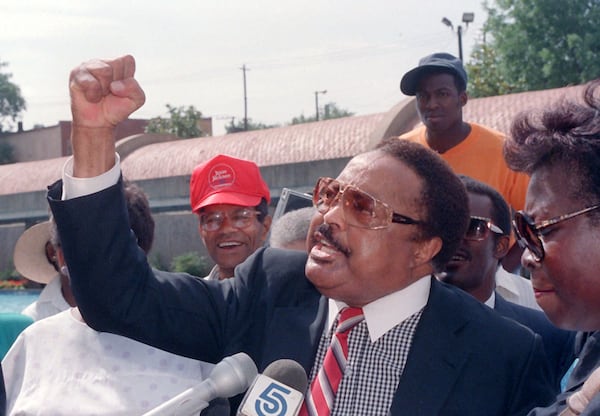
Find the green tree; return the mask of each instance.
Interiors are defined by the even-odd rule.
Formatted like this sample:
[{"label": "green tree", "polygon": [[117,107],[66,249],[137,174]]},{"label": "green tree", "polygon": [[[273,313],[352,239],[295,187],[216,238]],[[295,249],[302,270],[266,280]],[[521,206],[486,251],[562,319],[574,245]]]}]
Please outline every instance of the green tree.
[{"label": "green tree", "polygon": [[[597,77],[600,73],[600,0],[497,0],[483,4],[489,15],[483,29],[489,43],[484,42],[474,49],[473,63],[470,67],[470,79],[475,80],[479,76],[484,77],[475,90],[481,94],[525,91],[552,88],[584,83]],[[482,67],[491,63],[493,67],[488,71]],[[499,81],[502,85],[496,88],[492,85]]]},{"label": "green tree", "polygon": [[[229,124],[225,126],[227,134],[229,134],[246,131],[246,129],[244,124],[244,120],[239,120],[235,121],[233,117]],[[275,124],[273,125],[269,125],[259,122],[253,122],[252,119],[248,119],[248,126],[247,131],[267,129],[277,127],[279,126]]]},{"label": "green tree", "polygon": [[[320,120],[325,120],[346,117],[354,115],[355,114],[345,109],[339,108],[333,101],[324,105],[323,113],[320,116]],[[307,117],[302,114],[302,115],[293,118],[289,124],[293,125],[298,124],[307,123],[316,121],[316,115],[311,116]]]},{"label": "green tree", "polygon": [[11,130],[16,119],[26,108],[26,103],[21,94],[20,88],[11,81],[12,73],[4,72],[3,68],[7,67],[8,63],[0,61],[0,133]]},{"label": "green tree", "polygon": [[198,255],[196,252],[188,252],[172,258],[171,269],[174,272],[181,272],[190,274],[195,276],[202,277],[207,276],[211,269],[210,261],[206,257]]},{"label": "green tree", "polygon": [[152,133],[171,134],[181,138],[193,138],[205,136],[207,134],[201,131],[199,123],[202,118],[202,113],[193,106],[183,107],[176,107],[166,104],[169,115],[168,117],[156,117],[151,119],[145,129],[146,133]]},{"label": "green tree", "polygon": [[488,44],[481,42],[475,44],[471,55],[470,62],[465,65],[469,75],[468,92],[472,98],[502,95],[512,93],[518,91],[523,91],[523,85],[510,83],[503,74],[499,68],[499,64],[498,57],[495,50]]}]

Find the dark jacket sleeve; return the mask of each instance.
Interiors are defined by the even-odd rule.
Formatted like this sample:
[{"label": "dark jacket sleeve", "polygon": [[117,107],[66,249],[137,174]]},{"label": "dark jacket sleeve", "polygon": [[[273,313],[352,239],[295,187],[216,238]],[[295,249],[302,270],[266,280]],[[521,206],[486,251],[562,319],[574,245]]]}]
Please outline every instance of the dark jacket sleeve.
[{"label": "dark jacket sleeve", "polygon": [[500,314],[517,322],[529,328],[534,332],[540,335],[542,339],[544,348],[548,361],[552,379],[558,393],[560,390],[560,384],[561,380],[575,359],[575,332],[563,330],[556,327],[551,323],[543,312],[512,303],[504,299],[503,297],[496,293],[496,304],[494,310]]},{"label": "dark jacket sleeve", "polygon": [[[174,353],[215,363],[227,354],[242,351],[244,346],[251,345],[249,338],[258,339],[263,336],[266,317],[272,310],[269,305],[262,307],[260,302],[267,298],[264,291],[272,291],[273,284],[267,284],[261,264],[264,260],[263,249],[247,260],[248,265],[240,268],[243,275],[223,282],[208,281],[185,274],[153,271],[130,229],[121,182],[96,194],[64,201],[60,200],[62,184],[58,183],[49,189],[48,200],[57,225],[76,300],[86,322],[94,329],[123,335]],[[285,286],[285,279],[295,279],[306,284],[303,272],[306,254],[288,254],[283,261],[277,262],[277,254],[272,261],[278,264],[279,286]],[[264,325],[258,328],[249,321],[257,317]],[[253,350],[258,354],[260,345]]]}]

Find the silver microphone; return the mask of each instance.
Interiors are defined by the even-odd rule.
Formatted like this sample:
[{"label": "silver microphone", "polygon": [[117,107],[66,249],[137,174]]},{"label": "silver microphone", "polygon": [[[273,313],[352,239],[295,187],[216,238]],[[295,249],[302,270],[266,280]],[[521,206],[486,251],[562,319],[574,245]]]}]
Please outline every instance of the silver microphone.
[{"label": "silver microphone", "polygon": [[246,353],[239,353],[225,358],[214,367],[208,378],[196,386],[188,389],[144,414],[144,416],[158,416],[175,415],[179,416],[192,415],[198,415],[200,411],[207,407],[210,401],[216,398],[228,398],[246,391],[258,373],[256,366],[251,358]]}]

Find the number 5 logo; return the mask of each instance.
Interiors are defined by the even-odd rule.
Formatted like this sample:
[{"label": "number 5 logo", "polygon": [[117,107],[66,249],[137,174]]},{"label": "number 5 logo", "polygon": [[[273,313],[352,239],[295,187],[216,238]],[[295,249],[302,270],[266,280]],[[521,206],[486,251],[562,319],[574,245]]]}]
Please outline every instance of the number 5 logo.
[{"label": "number 5 logo", "polygon": [[292,391],[280,385],[273,383],[271,383],[260,395],[258,399],[255,402],[255,410],[259,416],[282,416],[286,414],[288,407],[286,398]]}]

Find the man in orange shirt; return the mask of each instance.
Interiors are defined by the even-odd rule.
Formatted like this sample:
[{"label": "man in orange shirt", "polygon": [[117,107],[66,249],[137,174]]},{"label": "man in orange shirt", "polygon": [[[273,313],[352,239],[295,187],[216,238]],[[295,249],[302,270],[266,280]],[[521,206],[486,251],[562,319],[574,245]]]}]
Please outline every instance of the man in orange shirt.
[{"label": "man in orange shirt", "polygon": [[488,184],[501,193],[514,210],[523,209],[528,182],[528,176],[509,170],[503,157],[502,148],[505,138],[503,134],[478,124],[463,121],[462,109],[469,99],[466,92],[467,75],[462,63],[458,58],[446,53],[435,53],[421,59],[417,67],[407,72],[402,78],[400,86],[402,92],[409,96],[416,96],[417,109],[423,124],[400,137],[420,143],[438,152],[456,173],[466,175]]}]

